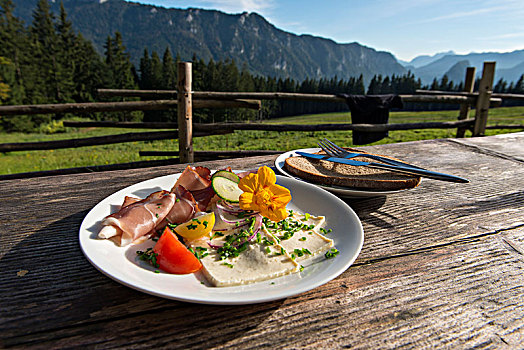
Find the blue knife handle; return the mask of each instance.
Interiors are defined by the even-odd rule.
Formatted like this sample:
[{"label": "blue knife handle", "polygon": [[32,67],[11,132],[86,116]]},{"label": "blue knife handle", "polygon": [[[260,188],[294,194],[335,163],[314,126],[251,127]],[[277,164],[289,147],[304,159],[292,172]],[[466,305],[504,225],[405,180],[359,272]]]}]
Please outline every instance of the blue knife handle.
[{"label": "blue knife handle", "polygon": [[424,169],[415,168],[404,166],[385,164],[381,163],[377,163],[370,162],[366,166],[374,168],[393,171],[412,175],[416,175],[438,180],[460,183],[468,183],[469,181],[467,179],[452,175],[436,172]]}]

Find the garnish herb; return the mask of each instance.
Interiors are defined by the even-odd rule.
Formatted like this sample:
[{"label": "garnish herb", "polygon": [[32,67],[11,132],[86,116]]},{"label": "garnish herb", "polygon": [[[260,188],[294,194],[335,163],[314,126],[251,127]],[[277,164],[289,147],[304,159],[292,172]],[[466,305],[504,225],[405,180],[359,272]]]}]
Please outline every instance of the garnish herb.
[{"label": "garnish herb", "polygon": [[333,229],[328,229],[326,230],[325,228],[321,228],[319,229],[323,234],[327,234],[333,231],[331,230]]},{"label": "garnish herb", "polygon": [[157,262],[157,260],[158,254],[154,252],[152,248],[147,248],[146,251],[138,251],[136,252],[140,260],[150,263],[152,266],[158,268],[159,266]]},{"label": "garnish herb", "polygon": [[174,230],[178,225],[179,224],[169,223],[166,225],[172,230]]},{"label": "garnish herb", "polygon": [[192,247],[188,248],[199,260],[210,254],[207,252],[207,248],[197,246],[195,249],[191,248]]},{"label": "garnish herb", "polygon": [[336,248],[332,248],[327,252],[325,254],[326,259],[330,259],[336,257],[339,253],[339,252]]},{"label": "garnish herb", "polygon": [[225,262],[223,262],[222,265],[224,265],[230,268],[233,268],[234,266],[235,265]]},{"label": "garnish herb", "polygon": [[225,235],[221,232],[217,231],[209,238],[212,239],[213,239],[217,237],[222,237]]}]

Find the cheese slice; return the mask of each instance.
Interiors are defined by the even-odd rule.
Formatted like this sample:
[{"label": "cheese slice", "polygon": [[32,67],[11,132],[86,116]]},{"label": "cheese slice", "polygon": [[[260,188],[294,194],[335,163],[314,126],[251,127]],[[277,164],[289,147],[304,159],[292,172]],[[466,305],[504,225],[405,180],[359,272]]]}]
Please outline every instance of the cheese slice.
[{"label": "cheese slice", "polygon": [[[199,247],[206,248],[207,255],[200,260],[203,266],[202,271],[207,280],[213,285],[219,287],[241,285],[272,279],[299,271],[299,265],[286,254],[282,254],[282,247],[276,244],[258,243],[252,241],[243,252],[236,257],[224,259],[222,260],[216,249],[209,248],[208,244],[201,240],[197,242],[190,242],[189,245],[196,250]],[[212,244],[220,245],[223,244],[223,238],[211,240]],[[266,238],[266,242],[273,242],[271,237],[260,231],[262,238]]]},{"label": "cheese slice", "polygon": [[[278,227],[264,227],[265,232],[273,237],[276,243],[281,246],[294,261],[299,262],[303,262],[312,258],[316,258],[327,251],[334,246],[333,240],[322,235],[318,230],[325,224],[325,217],[321,216],[315,216],[295,212],[286,219],[290,224],[288,230],[283,230],[280,225],[274,225]],[[293,222],[303,226],[293,225]],[[314,259],[308,262],[318,261]]]},{"label": "cheese slice", "polygon": [[[239,234],[240,228],[229,232],[222,231],[224,235],[219,237],[211,233],[212,240],[208,237],[193,241],[186,241],[187,245],[195,250],[207,252],[200,260],[203,266],[202,271],[207,280],[214,286],[220,287],[240,285],[263,281],[286,275],[300,271],[303,265],[316,261],[323,256],[322,254],[334,246],[334,241],[322,235],[319,231],[326,219],[322,216],[315,216],[293,212],[286,220],[295,229],[291,230],[284,230],[280,224],[272,223],[267,225],[262,225],[259,238],[251,240],[246,249],[237,256],[222,259],[217,250],[210,247],[208,243],[217,246],[222,246],[228,235]],[[288,233],[292,231],[292,236]]]}]

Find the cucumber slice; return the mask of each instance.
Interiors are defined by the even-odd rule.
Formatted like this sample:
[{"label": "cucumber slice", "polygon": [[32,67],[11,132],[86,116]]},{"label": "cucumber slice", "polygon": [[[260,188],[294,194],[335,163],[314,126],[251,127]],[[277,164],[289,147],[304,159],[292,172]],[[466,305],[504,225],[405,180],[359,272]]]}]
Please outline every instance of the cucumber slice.
[{"label": "cucumber slice", "polygon": [[240,179],[235,173],[229,171],[223,170],[222,170],[215,172],[212,176],[212,178],[217,177],[224,177],[233,181],[237,183],[241,180]]},{"label": "cucumber slice", "polygon": [[228,178],[220,176],[214,176],[212,179],[212,186],[215,192],[220,198],[229,202],[235,203],[239,203],[239,198],[243,191],[238,187],[238,183]]}]

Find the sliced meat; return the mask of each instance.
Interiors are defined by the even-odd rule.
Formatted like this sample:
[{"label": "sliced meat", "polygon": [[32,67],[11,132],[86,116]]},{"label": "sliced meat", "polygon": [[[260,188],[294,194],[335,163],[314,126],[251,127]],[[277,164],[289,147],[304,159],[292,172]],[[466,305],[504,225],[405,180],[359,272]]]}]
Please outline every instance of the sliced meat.
[{"label": "sliced meat", "polygon": [[182,173],[171,190],[173,193],[178,186],[183,186],[187,190],[191,192],[201,190],[206,188],[211,185],[210,174],[210,170],[206,168],[202,167],[192,167],[188,165]]},{"label": "sliced meat", "polygon": [[188,190],[186,190],[183,186],[179,185],[173,191],[176,196],[176,201],[172,208],[163,221],[159,223],[156,227],[157,230],[162,228],[169,223],[180,224],[188,221],[194,217],[195,213],[200,212],[198,205],[193,196]]},{"label": "sliced meat", "polygon": [[176,195],[168,191],[159,191],[151,194],[143,200],[140,200],[123,207],[117,212],[106,217],[102,222],[103,227],[99,234],[99,238],[109,238],[113,236],[119,236],[120,240],[120,246],[125,246],[153,231],[157,224],[163,220],[170,212],[175,204],[176,199]]},{"label": "sliced meat", "polygon": [[136,202],[140,201],[142,199],[134,197],[126,196],[124,199],[124,201],[121,207],[123,208],[124,207]]}]

